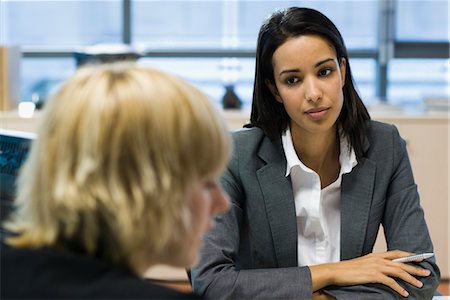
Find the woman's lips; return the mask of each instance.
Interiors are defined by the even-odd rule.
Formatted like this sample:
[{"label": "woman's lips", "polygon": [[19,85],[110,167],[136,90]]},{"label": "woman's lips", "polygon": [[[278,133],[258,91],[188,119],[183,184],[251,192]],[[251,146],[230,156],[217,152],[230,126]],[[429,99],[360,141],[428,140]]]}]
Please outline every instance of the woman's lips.
[{"label": "woman's lips", "polygon": [[316,108],[306,111],[306,112],[312,119],[317,120],[323,119],[326,115],[329,109],[330,108]]}]

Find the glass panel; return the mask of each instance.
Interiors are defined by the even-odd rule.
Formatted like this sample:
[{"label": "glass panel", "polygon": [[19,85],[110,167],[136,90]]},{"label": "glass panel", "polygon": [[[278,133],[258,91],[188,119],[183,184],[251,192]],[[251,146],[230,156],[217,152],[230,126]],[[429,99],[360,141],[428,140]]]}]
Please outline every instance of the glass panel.
[{"label": "glass panel", "polygon": [[172,1],[138,0],[133,2],[132,14],[133,42],[138,46],[146,46],[152,48],[236,48],[255,49],[258,31],[265,18],[277,9],[293,6],[305,6],[318,9],[332,19],[343,35],[348,48],[375,48],[377,44],[377,19],[378,1],[373,0],[365,1],[330,1],[258,1],[252,0],[230,1],[207,0],[201,1]]},{"label": "glass panel", "polygon": [[356,88],[363,101],[367,105],[369,105],[376,102],[375,90],[376,72],[376,61],[373,59],[350,59],[350,64]]},{"label": "glass panel", "polygon": [[132,15],[133,41],[137,46],[144,45],[151,48],[172,48],[176,47],[193,48],[213,48],[222,46],[222,18],[224,13],[222,9],[225,4],[221,1],[178,1],[138,0],[132,2]]},{"label": "glass panel", "polygon": [[225,85],[233,85],[237,95],[245,106],[250,104],[252,95],[252,89],[254,70],[254,59],[212,58],[142,58],[137,62],[142,65],[154,67],[179,76],[190,82],[209,96],[214,103],[221,105],[222,98],[225,93]]},{"label": "glass panel", "polygon": [[100,0],[62,1],[2,0],[2,12],[0,24],[3,37],[0,42],[7,44],[47,46],[64,46],[87,45],[99,43],[117,43],[121,42],[122,25],[121,0]]},{"label": "glass panel", "polygon": [[21,72],[22,78],[21,84],[22,92],[22,100],[27,101],[32,100],[39,104],[43,104],[50,94],[66,79],[75,72],[75,60],[70,58],[26,58],[22,60]]},{"label": "glass panel", "polygon": [[390,64],[388,74],[389,83],[388,92],[388,98],[390,102],[398,104],[409,105],[421,105],[424,100],[431,99],[449,99],[449,70],[450,72],[449,64],[450,60],[440,59],[393,59]]},{"label": "glass panel", "polygon": [[446,0],[424,0],[420,1],[412,0],[400,0],[397,2],[396,23],[396,35],[398,40],[405,41],[449,41],[449,2]]},{"label": "glass panel", "polygon": [[276,10],[286,8],[293,6],[307,7],[317,9],[331,19],[338,28],[343,36],[348,49],[364,49],[375,48],[377,45],[377,21],[378,1],[374,0],[360,1],[351,0],[335,1],[331,0],[311,1],[261,1],[245,0],[239,2],[239,41],[242,46],[255,48],[259,28],[265,19]]}]

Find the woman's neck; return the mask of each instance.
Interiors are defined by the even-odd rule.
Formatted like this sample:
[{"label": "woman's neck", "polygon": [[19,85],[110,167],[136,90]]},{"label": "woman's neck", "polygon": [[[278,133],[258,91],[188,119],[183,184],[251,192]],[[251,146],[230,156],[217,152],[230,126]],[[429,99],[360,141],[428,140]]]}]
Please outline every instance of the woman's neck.
[{"label": "woman's neck", "polygon": [[303,131],[296,130],[295,128],[291,128],[291,132],[294,148],[300,160],[309,168],[315,171],[320,176],[323,188],[336,180],[339,173],[340,167],[339,159],[340,149],[340,143],[337,132],[336,130],[332,130],[322,133],[310,133]]}]

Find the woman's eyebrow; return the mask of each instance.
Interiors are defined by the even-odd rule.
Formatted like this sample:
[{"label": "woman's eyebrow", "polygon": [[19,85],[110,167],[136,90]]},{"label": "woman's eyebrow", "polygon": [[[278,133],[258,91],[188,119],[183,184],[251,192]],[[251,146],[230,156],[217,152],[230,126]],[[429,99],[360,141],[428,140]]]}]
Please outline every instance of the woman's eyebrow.
[{"label": "woman's eyebrow", "polygon": [[[298,68],[293,68],[295,69],[290,69],[284,70],[279,73],[279,77],[280,76],[286,73],[297,73],[302,71]],[[330,57],[331,58],[327,58],[316,63],[314,66],[316,68],[330,61],[334,61],[334,59]]]},{"label": "woman's eyebrow", "polygon": [[334,59],[330,57],[331,58],[327,58],[323,60],[318,62],[318,63],[315,64],[315,68],[330,61],[334,61]]}]

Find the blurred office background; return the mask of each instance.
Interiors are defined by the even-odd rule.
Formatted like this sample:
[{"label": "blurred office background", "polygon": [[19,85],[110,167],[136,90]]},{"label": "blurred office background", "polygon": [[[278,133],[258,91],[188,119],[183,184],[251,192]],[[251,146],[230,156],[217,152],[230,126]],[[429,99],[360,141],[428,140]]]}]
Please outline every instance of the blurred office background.
[{"label": "blurred office background", "polygon": [[[219,107],[227,87],[231,86],[247,110],[251,101],[254,72],[254,59],[258,30],[265,18],[275,10],[292,6],[304,6],[318,9],[330,17],[339,28],[346,42],[357,87],[375,119],[395,124],[405,139],[424,208],[437,259],[444,279],[439,291],[450,296],[448,285],[450,270],[449,241],[450,189],[449,148],[450,132],[449,128],[450,84],[449,31],[450,0],[336,0],[294,1],[242,0],[58,0],[0,0],[0,110],[11,110],[0,113],[0,128],[35,132],[40,114],[33,114],[33,103],[44,103],[50,93],[77,68],[76,54],[90,52],[95,49],[98,54],[124,50],[139,54],[138,64],[154,66],[182,76],[205,92]],[[238,112],[228,110],[224,113],[231,129],[240,128],[248,119],[248,110]],[[174,273],[158,270],[148,276],[152,278],[174,278],[190,289],[184,268]],[[23,116],[19,105],[19,119],[13,105],[8,106],[8,96],[15,96],[26,104]],[[384,251],[386,247],[381,230],[375,251]],[[6,56],[4,49],[11,50]]]},{"label": "blurred office background", "polygon": [[254,72],[254,59],[258,30],[264,19],[274,10],[291,6],[304,6],[318,9],[331,18],[341,31],[346,42],[357,86],[366,104],[370,106],[380,101],[404,107],[423,108],[425,100],[434,98],[448,100],[450,91],[449,58],[449,2],[445,0],[342,0],[316,1],[194,0],[167,1],[145,0],[0,0],[0,45],[19,46],[22,56],[20,64],[20,93],[22,101],[43,101],[58,84],[73,73],[77,66],[73,53],[93,45],[106,44],[125,44],[142,54],[139,63],[154,66],[178,74],[200,88],[219,104],[225,92],[225,86],[233,86],[235,92],[245,106],[250,105]]}]

